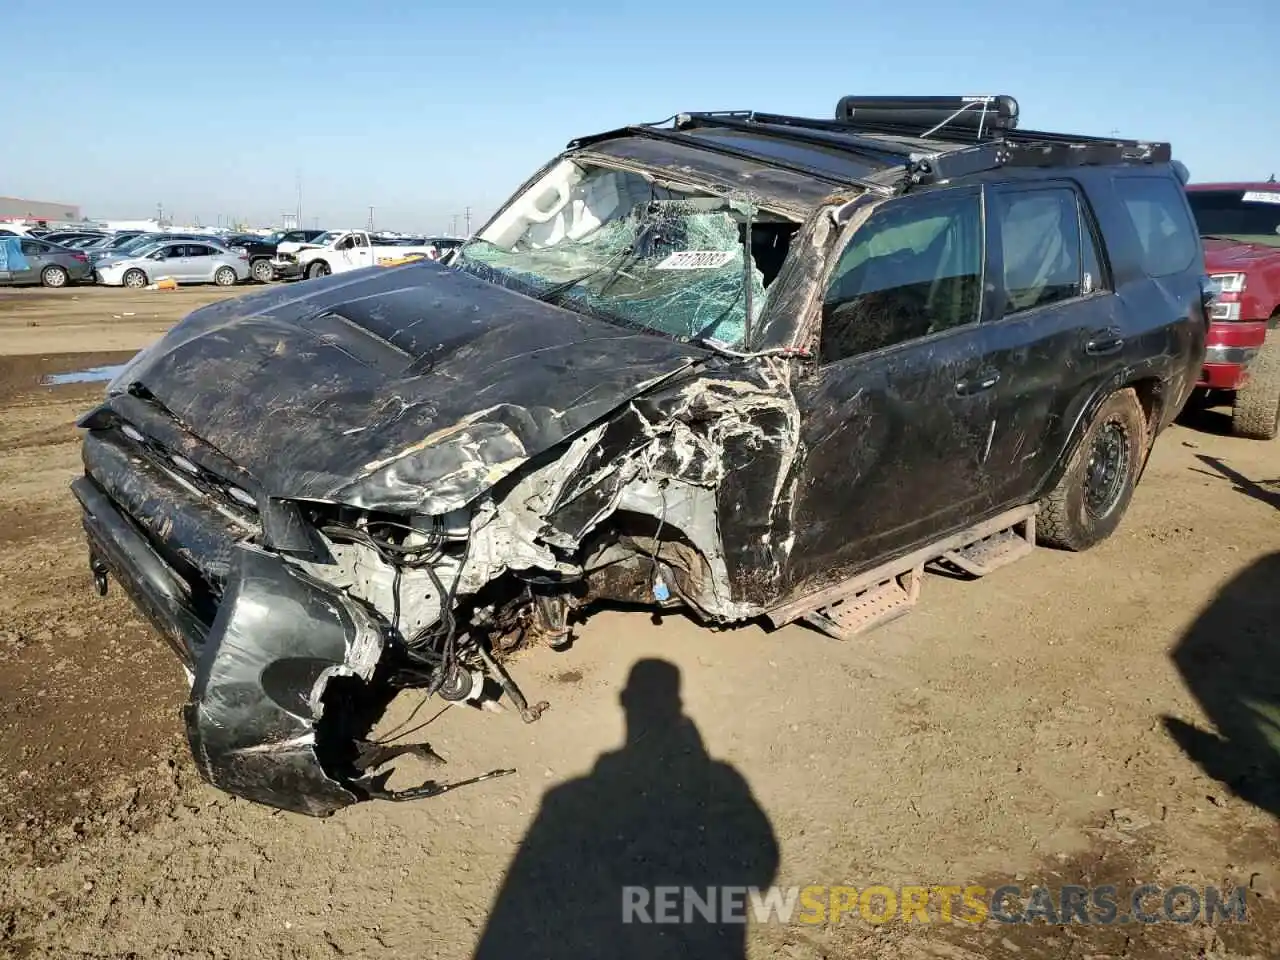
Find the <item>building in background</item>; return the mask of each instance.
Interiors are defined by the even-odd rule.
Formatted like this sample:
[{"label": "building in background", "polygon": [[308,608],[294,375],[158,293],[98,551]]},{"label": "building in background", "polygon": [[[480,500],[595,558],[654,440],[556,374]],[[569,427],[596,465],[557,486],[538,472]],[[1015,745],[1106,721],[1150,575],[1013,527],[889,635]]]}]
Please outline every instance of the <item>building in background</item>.
[{"label": "building in background", "polygon": [[81,219],[81,213],[78,205],[0,196],[0,221],[25,221],[29,222],[46,221],[51,225],[65,223],[78,223]]}]

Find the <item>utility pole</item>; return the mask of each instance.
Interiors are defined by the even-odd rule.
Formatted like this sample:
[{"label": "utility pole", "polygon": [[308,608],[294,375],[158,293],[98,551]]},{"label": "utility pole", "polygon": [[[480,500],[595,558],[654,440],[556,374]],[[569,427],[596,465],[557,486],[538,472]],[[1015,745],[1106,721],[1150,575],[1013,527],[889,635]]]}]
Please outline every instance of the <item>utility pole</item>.
[{"label": "utility pole", "polygon": [[374,206],[370,205],[369,208],[368,226],[367,228],[369,232],[373,232],[374,228]]},{"label": "utility pole", "polygon": [[465,235],[468,239],[471,235],[471,207],[467,206],[465,209]]},{"label": "utility pole", "polygon": [[157,202],[157,223],[163,227],[163,207],[162,203]]},{"label": "utility pole", "polygon": [[300,168],[296,168],[296,199],[295,222],[295,228],[300,228],[302,225],[302,178]]},{"label": "utility pole", "polygon": [[458,221],[458,215],[454,214],[451,218],[451,226],[450,235],[457,237]]}]

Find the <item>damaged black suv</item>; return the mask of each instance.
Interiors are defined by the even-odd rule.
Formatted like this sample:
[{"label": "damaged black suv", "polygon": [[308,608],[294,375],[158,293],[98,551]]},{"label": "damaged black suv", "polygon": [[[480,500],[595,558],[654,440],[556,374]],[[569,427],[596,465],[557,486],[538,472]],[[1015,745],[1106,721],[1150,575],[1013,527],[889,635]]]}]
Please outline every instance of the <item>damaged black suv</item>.
[{"label": "damaged black suv", "polygon": [[844,98],[831,121],[754,113],[689,114],[580,139],[536,174],[447,262],[374,267],[219,302],[195,311],[126,366],[82,425],[84,475],[75,481],[99,591],[114,577],[171,643],[192,676],[184,723],[199,770],[216,786],[260,802],[320,816],[361,798],[430,795],[449,784],[392,794],[371,770],[387,756],[363,740],[369,719],[395,690],[415,685],[453,702],[501,698],[537,718],[506,668],[521,645],[566,645],[571,618],[600,599],[682,608],[705,624],[804,620],[838,637],[886,619],[913,602],[927,563],[982,574],[1040,542],[1080,550],[1116,529],[1157,434],[1176,416],[1199,375],[1207,320],[1202,251],[1168,144],[1020,131],[1012,98]]}]

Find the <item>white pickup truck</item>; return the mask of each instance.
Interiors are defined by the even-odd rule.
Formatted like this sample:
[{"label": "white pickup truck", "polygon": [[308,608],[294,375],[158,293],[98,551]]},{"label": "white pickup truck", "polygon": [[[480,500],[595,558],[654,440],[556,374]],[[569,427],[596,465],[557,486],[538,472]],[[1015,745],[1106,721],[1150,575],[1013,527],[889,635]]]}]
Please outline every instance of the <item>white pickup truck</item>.
[{"label": "white pickup truck", "polygon": [[298,278],[312,279],[384,263],[394,262],[412,255],[427,256],[433,254],[436,248],[432,244],[412,245],[381,243],[364,230],[333,231],[316,239],[314,243],[301,245],[294,251],[278,251],[272,262],[273,272],[277,279]]}]

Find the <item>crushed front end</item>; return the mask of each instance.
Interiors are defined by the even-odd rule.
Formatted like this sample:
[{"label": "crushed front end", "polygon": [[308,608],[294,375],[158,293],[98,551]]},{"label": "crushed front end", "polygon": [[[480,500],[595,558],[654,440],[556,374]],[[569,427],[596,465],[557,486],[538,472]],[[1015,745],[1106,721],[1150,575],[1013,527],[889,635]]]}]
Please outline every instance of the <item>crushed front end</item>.
[{"label": "crushed front end", "polygon": [[[755,354],[735,351],[760,316],[799,223],[748,203],[657,184],[631,173],[560,162],[547,175],[583,222],[518,263],[512,238],[530,230],[520,206],[497,220],[464,268],[426,262],[317,279],[199,308],[124,368],[99,407],[82,419],[84,474],[75,484],[99,589],[114,578],[175,648],[192,677],[185,726],[198,769],[214,785],[257,802],[320,816],[363,798],[424,796],[506,771],[466,770],[472,779],[391,793],[380,767],[391,749],[365,739],[389,700],[405,687],[535,720],[546,705],[527,701],[507,669],[513,652],[534,644],[566,646],[572,618],[598,600],[684,608],[706,623],[728,624],[757,616],[775,599],[792,542],[787,523],[799,437],[799,415],[790,382],[793,358],[780,346]],[[827,234],[814,226],[803,242],[816,251]]]},{"label": "crushed front end", "polygon": [[[375,614],[341,589],[314,577],[283,553],[261,547],[264,518],[244,479],[229,469],[221,476],[189,459],[193,443],[134,398],[124,398],[136,414],[131,423],[107,406],[85,418],[84,473],[72,486],[82,508],[91,564],[99,592],[106,593],[108,576],[116,580],[176,651],[193,683],[184,713],[187,736],[200,773],[217,787],[256,801],[310,815],[326,815],[363,797],[359,732],[348,729],[354,718],[348,709],[324,710],[329,699],[347,695],[337,677],[372,685],[388,639]],[[294,523],[290,506],[276,505],[270,522]]]}]

